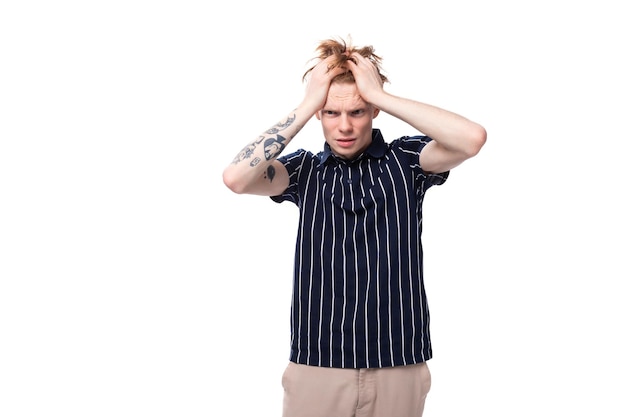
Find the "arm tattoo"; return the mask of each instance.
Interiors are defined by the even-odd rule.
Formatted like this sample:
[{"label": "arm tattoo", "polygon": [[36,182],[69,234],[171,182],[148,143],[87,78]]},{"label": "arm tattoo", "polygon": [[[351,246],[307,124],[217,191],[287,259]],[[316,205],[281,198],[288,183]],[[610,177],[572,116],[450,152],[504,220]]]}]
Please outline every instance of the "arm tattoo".
[{"label": "arm tattoo", "polygon": [[266,173],[265,178],[269,179],[270,182],[272,182],[275,176],[275,168],[271,165],[270,165],[267,170]]},{"label": "arm tattoo", "polygon": [[249,144],[240,151],[233,160],[231,164],[236,164],[242,161],[242,160],[251,158],[257,145],[261,143],[265,138],[264,136],[259,136],[257,139]]},{"label": "arm tattoo", "polygon": [[[286,145],[285,144],[286,138],[277,133],[292,125],[296,118],[294,115],[287,118],[285,122],[279,122],[265,132],[264,133],[268,135],[276,135],[276,138],[270,137],[266,139],[266,136],[261,135],[257,139],[246,146],[239,152],[233,160],[231,164],[236,164],[246,159],[252,158],[257,146],[263,142],[264,142],[264,152],[266,160],[270,160],[278,156],[282,152]],[[255,158],[250,162],[250,166],[255,166],[260,162],[259,158]]]},{"label": "arm tattoo", "polygon": [[285,147],[284,143],[287,139],[282,136],[277,134],[277,138],[271,138],[267,139],[264,143],[264,151],[266,160],[270,160],[274,158],[280,154]]},{"label": "arm tattoo", "polygon": [[270,134],[275,134],[283,130],[291,125],[295,120],[295,114],[294,116],[288,117],[286,121],[283,123],[279,122],[273,127],[267,130],[265,133]]}]

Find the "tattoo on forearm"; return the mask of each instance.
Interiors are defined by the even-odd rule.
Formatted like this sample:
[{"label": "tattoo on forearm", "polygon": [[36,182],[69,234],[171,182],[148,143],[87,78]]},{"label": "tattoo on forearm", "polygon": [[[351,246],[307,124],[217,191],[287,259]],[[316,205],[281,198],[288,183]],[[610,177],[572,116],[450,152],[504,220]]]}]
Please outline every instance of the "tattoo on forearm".
[{"label": "tattoo on forearm", "polygon": [[[279,122],[274,126],[266,131],[265,134],[270,135],[276,135],[276,137],[269,137],[262,135],[242,149],[233,160],[231,164],[236,164],[246,159],[252,158],[257,147],[259,145],[263,142],[264,149],[264,153],[266,160],[270,160],[278,156],[282,152],[286,145],[286,138],[277,133],[292,125],[296,118],[295,114],[289,117],[283,122]],[[256,166],[261,160],[257,157],[250,162],[250,166]]]},{"label": "tattoo on forearm", "polygon": [[283,123],[279,122],[273,127],[269,129],[264,133],[269,134],[275,134],[283,130],[291,125],[295,120],[295,115],[292,116],[287,118],[287,120]]},{"label": "tattoo on forearm", "polygon": [[264,143],[264,151],[266,160],[270,160],[274,158],[280,154],[285,147],[284,143],[287,139],[282,136],[278,134],[276,138],[268,138]]},{"label": "tattoo on forearm", "polygon": [[256,140],[252,142],[242,149],[233,160],[231,164],[236,164],[240,162],[245,159],[251,158],[256,148],[265,138],[264,136],[259,136]]}]

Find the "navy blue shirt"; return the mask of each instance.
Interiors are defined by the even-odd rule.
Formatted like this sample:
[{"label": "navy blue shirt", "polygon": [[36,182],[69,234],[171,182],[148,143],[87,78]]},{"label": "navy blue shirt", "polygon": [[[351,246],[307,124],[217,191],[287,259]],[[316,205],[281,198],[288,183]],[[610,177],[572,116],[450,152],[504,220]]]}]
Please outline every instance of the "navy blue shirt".
[{"label": "navy blue shirt", "polygon": [[429,310],[424,287],[421,238],[422,206],[425,193],[430,186],[444,183],[449,173],[427,174],[420,167],[419,158],[421,150],[431,139],[426,136],[403,137],[387,143],[378,129],[374,129],[372,143],[362,155],[350,161],[335,157],[326,143],[323,152],[315,154],[302,149],[279,158],[289,173],[289,185],[282,195],[270,197],[276,202],[291,201],[299,207],[300,215],[295,251],[293,293],[291,311],[291,361],[308,365],[345,368],[369,368],[405,365],[423,362],[432,357],[429,323]]}]

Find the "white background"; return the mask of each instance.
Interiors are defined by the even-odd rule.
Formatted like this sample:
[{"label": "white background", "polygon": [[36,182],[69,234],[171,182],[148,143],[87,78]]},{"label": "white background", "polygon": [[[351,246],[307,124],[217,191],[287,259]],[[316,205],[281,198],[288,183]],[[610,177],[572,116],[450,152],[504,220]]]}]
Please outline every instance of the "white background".
[{"label": "white background", "polygon": [[[282,403],[281,375],[288,358],[289,302],[297,207],[258,197],[233,195],[222,185],[221,172],[239,150],[298,105],[304,91],[301,77],[320,39],[351,36],[357,46],[373,44],[391,81],[388,91],[450,109],[484,125],[490,137],[481,154],[453,171],[446,185],[430,190],[426,199],[424,241],[434,343],[433,386],[424,416],[625,416],[624,277],[623,163],[625,94],[623,48],[626,35],[618,1],[541,1],[333,2],[261,1],[257,2],[129,1],[6,1],[0,9],[0,416],[280,416]],[[287,149],[322,149],[321,128],[314,119]],[[415,131],[383,114],[375,121],[387,140]]]}]

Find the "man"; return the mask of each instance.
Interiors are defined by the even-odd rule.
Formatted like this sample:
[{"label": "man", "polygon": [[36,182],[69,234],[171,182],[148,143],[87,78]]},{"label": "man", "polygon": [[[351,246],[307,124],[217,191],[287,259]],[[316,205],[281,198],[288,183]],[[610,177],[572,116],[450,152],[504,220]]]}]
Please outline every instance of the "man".
[{"label": "man", "polygon": [[[477,154],[487,138],[483,127],[459,115],[427,104],[390,94],[382,88],[387,79],[380,71],[381,60],[372,47],[356,48],[343,41],[327,40],[318,45],[318,62],[304,74],[308,81],[303,100],[292,112],[245,147],[223,173],[223,181],[234,192],[269,196],[277,202],[290,201],[299,206],[300,216],[296,246],[291,319],[291,356],[283,377],[284,395],[283,417],[346,417],[355,416],[390,417],[421,416],[430,386],[430,374],[426,363],[432,356],[429,328],[429,313],[423,278],[421,235],[422,205],[425,192],[430,186],[444,184],[451,169]],[[316,154],[301,149],[283,156],[278,156],[313,116],[320,120],[325,139],[324,150]],[[423,133],[385,142],[379,129],[373,129],[373,121],[382,110]]]}]

